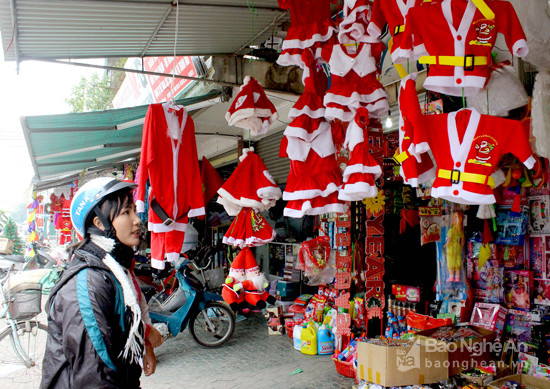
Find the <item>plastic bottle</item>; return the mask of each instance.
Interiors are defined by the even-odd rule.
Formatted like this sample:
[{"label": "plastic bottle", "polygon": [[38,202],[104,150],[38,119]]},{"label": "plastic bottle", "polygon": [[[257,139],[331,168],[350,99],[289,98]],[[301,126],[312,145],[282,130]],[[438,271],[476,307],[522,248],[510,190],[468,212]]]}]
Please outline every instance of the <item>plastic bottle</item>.
[{"label": "plastic bottle", "polygon": [[317,355],[317,331],[311,321],[307,327],[302,330],[301,337],[301,353],[309,355]]},{"label": "plastic bottle", "polygon": [[392,313],[393,315],[393,299],[392,295],[389,295],[388,298],[388,313]]},{"label": "plastic bottle", "polygon": [[302,331],[303,329],[301,325],[295,325],[293,331],[293,345],[295,350],[301,351],[301,337]]},{"label": "plastic bottle", "polygon": [[328,329],[327,329],[325,325],[322,325],[319,330],[317,334],[317,343],[318,355],[334,354],[334,336],[332,332]]}]

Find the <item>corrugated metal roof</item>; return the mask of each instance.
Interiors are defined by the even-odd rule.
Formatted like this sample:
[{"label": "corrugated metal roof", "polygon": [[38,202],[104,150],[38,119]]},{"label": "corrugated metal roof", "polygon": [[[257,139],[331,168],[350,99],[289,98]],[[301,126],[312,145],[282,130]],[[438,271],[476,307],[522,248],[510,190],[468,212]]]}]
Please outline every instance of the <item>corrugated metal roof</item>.
[{"label": "corrugated metal roof", "polygon": [[[35,0],[0,0],[0,27],[6,60],[122,57],[173,56],[176,19],[176,8],[167,0],[96,1],[88,0],[45,1]],[[255,44],[260,44],[274,32],[271,26],[289,18],[289,14],[279,9],[275,0],[256,0],[253,22],[246,0],[197,0],[191,1],[179,0],[177,55],[231,54],[248,45],[253,36]],[[15,22],[12,18],[12,8],[9,4],[14,4]]]}]

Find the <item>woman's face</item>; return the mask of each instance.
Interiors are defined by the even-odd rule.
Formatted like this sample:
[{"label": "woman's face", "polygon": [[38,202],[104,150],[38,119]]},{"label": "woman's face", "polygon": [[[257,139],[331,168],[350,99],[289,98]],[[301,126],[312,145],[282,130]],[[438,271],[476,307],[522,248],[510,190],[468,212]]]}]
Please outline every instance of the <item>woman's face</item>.
[{"label": "woman's face", "polygon": [[119,241],[127,246],[132,247],[139,245],[140,241],[140,227],[141,221],[135,211],[135,206],[133,202],[131,202],[123,208],[118,216],[113,219],[112,223]]}]

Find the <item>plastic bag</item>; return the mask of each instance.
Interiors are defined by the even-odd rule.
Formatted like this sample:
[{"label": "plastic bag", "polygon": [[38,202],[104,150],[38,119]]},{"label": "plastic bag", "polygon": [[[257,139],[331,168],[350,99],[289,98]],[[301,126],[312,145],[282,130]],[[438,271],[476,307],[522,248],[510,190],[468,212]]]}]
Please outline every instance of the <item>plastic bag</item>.
[{"label": "plastic bag", "polygon": [[537,74],[533,93],[532,112],[532,119],[533,135],[536,139],[536,152],[540,157],[550,158],[550,72],[541,72]]}]

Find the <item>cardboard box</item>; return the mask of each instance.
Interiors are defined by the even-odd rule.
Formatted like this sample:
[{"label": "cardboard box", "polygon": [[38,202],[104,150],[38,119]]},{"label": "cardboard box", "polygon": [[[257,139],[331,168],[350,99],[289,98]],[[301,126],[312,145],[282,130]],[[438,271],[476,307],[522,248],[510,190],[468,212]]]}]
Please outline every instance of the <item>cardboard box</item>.
[{"label": "cardboard box", "polygon": [[362,342],[357,343],[359,377],[366,381],[384,386],[399,386],[434,383],[448,379],[448,369],[439,361],[447,357],[447,353],[433,352],[428,353],[423,345],[419,341],[412,344],[404,340],[396,340],[392,341],[400,346],[388,346]]},{"label": "cardboard box", "polygon": [[491,382],[488,386],[488,389],[499,389],[508,381],[514,381],[518,382],[527,387],[533,389],[548,389],[550,386],[550,381],[545,380],[531,376],[523,374],[507,376]]},{"label": "cardboard box", "polygon": [[458,374],[465,370],[469,370],[478,366],[482,366],[491,360],[491,352],[490,342],[494,341],[496,337],[496,332],[480,327],[470,326],[468,327],[478,333],[481,337],[460,341],[450,342],[446,342],[430,337],[437,331],[444,327],[436,328],[419,332],[415,335],[422,345],[426,346],[426,353],[442,354],[437,366],[444,365],[448,370],[448,376],[453,376]]},{"label": "cardboard box", "polygon": [[6,238],[0,238],[0,254],[8,255],[12,255],[13,254],[14,244],[10,239]]},{"label": "cardboard box", "polygon": [[463,373],[460,374],[462,378],[481,387],[485,387],[491,382],[502,377],[510,375],[510,366],[501,361],[496,362],[496,375],[486,374],[481,374],[478,376],[474,376]]},{"label": "cardboard box", "polygon": [[264,316],[267,320],[268,332],[269,335],[280,335],[284,334],[283,315],[283,306],[273,306],[265,308],[266,311]]}]

